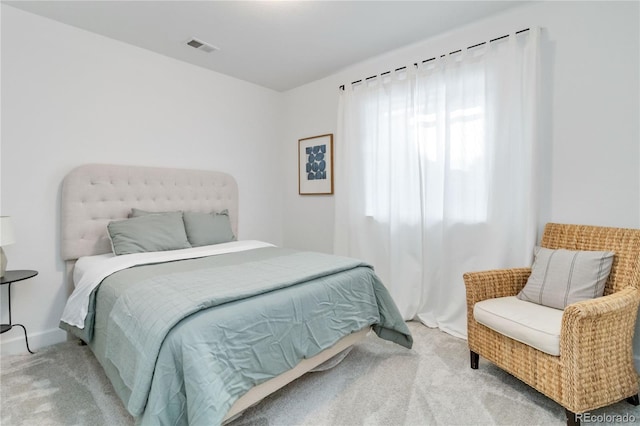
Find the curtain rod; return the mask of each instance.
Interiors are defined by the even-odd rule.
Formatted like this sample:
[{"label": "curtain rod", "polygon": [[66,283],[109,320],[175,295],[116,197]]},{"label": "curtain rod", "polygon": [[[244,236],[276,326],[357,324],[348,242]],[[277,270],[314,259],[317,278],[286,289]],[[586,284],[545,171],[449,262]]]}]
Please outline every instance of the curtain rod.
[{"label": "curtain rod", "polygon": [[[497,41],[509,37],[509,33],[505,35],[501,36],[490,40],[489,43]],[[468,47],[465,49],[471,49],[485,44],[488,42],[481,42]],[[515,32],[516,35],[530,30],[526,28],[519,31]],[[364,81],[366,81],[379,77],[376,75],[365,78]],[[458,50],[450,52],[449,55],[455,54],[460,52],[463,50],[458,48]],[[394,69],[394,72],[400,71],[407,68],[406,66]],[[362,79],[351,82],[351,85],[362,83]],[[436,59],[435,57],[429,59],[423,60],[421,63],[429,62]],[[387,71],[380,74],[380,76],[383,76],[392,72],[393,71]],[[345,89],[345,85],[340,85],[339,87],[340,91]],[[413,64],[417,69],[418,65],[417,62]],[[446,57],[446,53],[439,56],[442,57]]]}]

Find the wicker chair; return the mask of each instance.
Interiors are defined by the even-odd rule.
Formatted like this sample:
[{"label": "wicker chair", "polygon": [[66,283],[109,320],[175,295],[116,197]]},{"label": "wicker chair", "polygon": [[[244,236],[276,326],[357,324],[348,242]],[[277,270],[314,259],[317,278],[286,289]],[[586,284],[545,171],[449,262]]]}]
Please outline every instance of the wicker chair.
[{"label": "wicker chair", "polygon": [[480,355],[565,407],[568,425],[579,424],[580,416],[575,416],[625,399],[633,405],[638,405],[638,377],[633,364],[632,343],[640,298],[640,229],[626,229],[549,223],[545,228],[540,246],[552,249],[564,248],[571,250],[606,250],[616,252],[603,297],[568,305],[564,310],[560,335],[560,356],[552,356],[503,335],[477,322],[473,314],[474,305],[481,300],[516,295],[525,285],[532,269],[522,268],[470,273],[464,274],[467,302],[468,340],[471,358],[471,368],[477,369]]}]

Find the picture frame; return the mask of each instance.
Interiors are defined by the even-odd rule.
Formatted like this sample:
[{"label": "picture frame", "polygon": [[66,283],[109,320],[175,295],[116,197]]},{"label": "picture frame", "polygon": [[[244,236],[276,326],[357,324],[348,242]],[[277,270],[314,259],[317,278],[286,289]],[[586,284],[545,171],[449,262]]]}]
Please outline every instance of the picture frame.
[{"label": "picture frame", "polygon": [[299,195],[332,195],[334,191],[333,148],[333,134],[326,134],[305,138],[298,140],[298,160],[299,182]]}]

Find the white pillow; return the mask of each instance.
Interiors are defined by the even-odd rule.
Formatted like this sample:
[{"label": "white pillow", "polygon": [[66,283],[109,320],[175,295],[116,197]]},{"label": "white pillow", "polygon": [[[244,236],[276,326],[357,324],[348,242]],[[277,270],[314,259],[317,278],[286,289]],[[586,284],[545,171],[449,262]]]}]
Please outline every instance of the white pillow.
[{"label": "white pillow", "polygon": [[525,286],[517,296],[519,299],[558,309],[562,309],[573,303],[602,296],[613,263],[614,253],[609,251],[573,251],[562,249],[553,250],[536,246],[534,263],[532,267],[532,272]]}]

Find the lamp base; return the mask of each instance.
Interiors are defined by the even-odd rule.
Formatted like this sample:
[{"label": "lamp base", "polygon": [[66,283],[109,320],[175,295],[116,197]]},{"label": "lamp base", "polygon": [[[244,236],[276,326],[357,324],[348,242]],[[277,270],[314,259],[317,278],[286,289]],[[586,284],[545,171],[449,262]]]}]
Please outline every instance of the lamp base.
[{"label": "lamp base", "polygon": [[0,246],[0,278],[4,277],[6,270],[7,263],[7,259],[3,249]]}]

